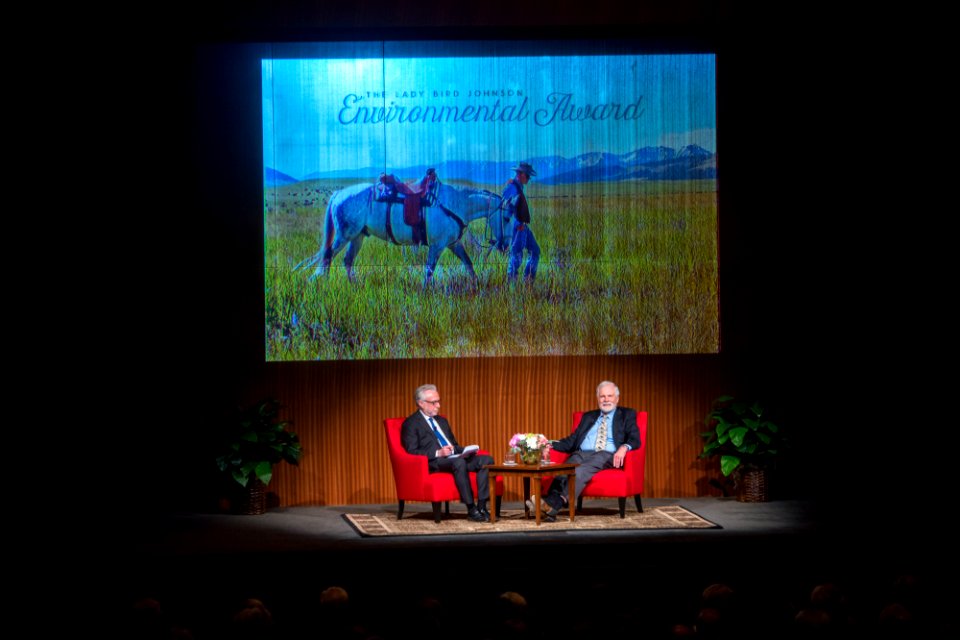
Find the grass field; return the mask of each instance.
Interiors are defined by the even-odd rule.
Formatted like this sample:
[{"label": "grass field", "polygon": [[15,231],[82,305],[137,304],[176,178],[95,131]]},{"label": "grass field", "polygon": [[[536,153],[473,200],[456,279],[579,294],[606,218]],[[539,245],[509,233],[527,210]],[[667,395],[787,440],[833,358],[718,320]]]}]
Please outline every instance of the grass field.
[{"label": "grass field", "polygon": [[[423,288],[426,248],[399,247],[368,237],[355,263],[356,282],[348,282],[340,253],[328,275],[309,281],[311,271],[292,271],[294,265],[317,252],[327,199],[346,182],[317,180],[265,190],[265,326],[266,356],[269,361],[522,355],[714,353],[719,349],[716,182],[712,180],[616,184],[619,193],[603,193],[610,183],[549,186],[533,183],[527,189],[534,231],[541,250],[540,268],[534,283],[506,282],[507,255],[485,252],[463,237],[480,281],[469,280],[457,258],[445,250],[432,286]],[[486,233],[483,220],[473,222],[469,234],[481,240]]]}]

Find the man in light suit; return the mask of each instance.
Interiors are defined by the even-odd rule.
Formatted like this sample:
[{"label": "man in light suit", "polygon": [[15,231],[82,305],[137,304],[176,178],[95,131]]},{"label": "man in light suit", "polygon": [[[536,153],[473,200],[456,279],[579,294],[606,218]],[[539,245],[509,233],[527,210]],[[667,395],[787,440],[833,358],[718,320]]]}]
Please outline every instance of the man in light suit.
[{"label": "man in light suit", "polygon": [[[414,398],[419,410],[406,418],[401,427],[401,444],[408,453],[427,456],[429,472],[452,472],[462,502],[467,506],[469,520],[476,522],[490,522],[490,515],[486,507],[489,503],[489,473],[483,466],[495,463],[491,456],[475,454],[467,458],[453,454],[461,454],[464,448],[458,444],[447,420],[439,415],[440,396],[435,385],[427,384],[416,388]],[[477,494],[475,502],[469,476],[470,472],[476,472]]]},{"label": "man in light suit", "polygon": [[[578,499],[587,484],[598,471],[610,468],[621,468],[627,452],[641,445],[636,410],[618,406],[620,394],[618,387],[612,382],[604,381],[597,386],[597,397],[599,409],[584,413],[580,423],[570,435],[553,443],[553,448],[557,451],[571,454],[565,462],[578,464],[575,477],[575,494]],[[556,520],[557,512],[567,503],[568,489],[568,475],[554,478],[548,493],[541,502],[541,507],[546,513],[546,520],[552,522]],[[534,501],[527,500],[528,509],[534,510]]]}]

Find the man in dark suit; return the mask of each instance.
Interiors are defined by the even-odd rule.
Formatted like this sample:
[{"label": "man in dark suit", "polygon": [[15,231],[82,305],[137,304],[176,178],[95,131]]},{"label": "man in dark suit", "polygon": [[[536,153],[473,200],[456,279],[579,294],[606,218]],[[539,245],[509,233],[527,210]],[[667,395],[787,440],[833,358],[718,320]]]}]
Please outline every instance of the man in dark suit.
[{"label": "man in dark suit", "polygon": [[[622,467],[627,452],[641,445],[636,410],[618,406],[620,394],[618,387],[613,382],[605,381],[597,386],[597,397],[599,409],[584,413],[580,423],[570,435],[553,443],[553,448],[557,451],[572,454],[566,459],[567,463],[579,463],[575,477],[575,494],[578,499],[587,484],[596,473],[604,469]],[[553,481],[547,496],[541,501],[541,506],[546,513],[546,520],[552,522],[556,520],[557,512],[567,503],[568,489],[568,476],[557,476]],[[527,500],[527,508],[534,509],[533,500]]]},{"label": "man in dark suit", "polygon": [[[466,458],[460,455],[465,449],[458,444],[447,420],[439,415],[440,396],[435,385],[429,384],[417,387],[414,398],[419,410],[406,418],[401,427],[401,444],[408,453],[427,456],[429,472],[452,472],[462,502],[467,506],[469,520],[477,522],[489,522],[490,516],[486,506],[489,502],[489,489],[488,472],[483,466],[495,463],[491,456],[475,454]],[[477,494],[475,502],[470,481],[470,472],[476,472]]]}]

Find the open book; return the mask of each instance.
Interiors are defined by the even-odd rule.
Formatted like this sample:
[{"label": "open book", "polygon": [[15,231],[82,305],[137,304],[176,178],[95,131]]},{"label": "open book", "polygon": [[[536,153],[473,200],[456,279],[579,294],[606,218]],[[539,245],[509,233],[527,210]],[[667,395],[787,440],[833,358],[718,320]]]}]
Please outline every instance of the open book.
[{"label": "open book", "polygon": [[454,454],[447,457],[452,458],[461,457],[467,458],[475,455],[479,448],[479,446],[475,444],[466,446],[461,454]]}]

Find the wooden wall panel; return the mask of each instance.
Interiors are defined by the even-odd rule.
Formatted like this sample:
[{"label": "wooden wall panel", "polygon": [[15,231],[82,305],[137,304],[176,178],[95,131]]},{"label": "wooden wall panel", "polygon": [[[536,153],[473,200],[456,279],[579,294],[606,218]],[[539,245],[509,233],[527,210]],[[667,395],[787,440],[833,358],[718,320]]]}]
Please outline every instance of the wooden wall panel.
[{"label": "wooden wall panel", "polygon": [[[723,359],[719,356],[583,357],[451,359],[337,363],[295,363],[270,365],[268,372],[269,386],[286,408],[285,416],[292,420],[305,448],[301,466],[279,465],[271,487],[285,505],[333,505],[394,502],[396,498],[382,423],[384,418],[407,416],[416,409],[411,394],[420,383],[436,383],[442,399],[441,412],[448,417],[461,444],[477,443],[500,460],[511,435],[518,431],[537,431],[557,439],[570,431],[572,411],[595,408],[595,386],[606,378],[619,384],[622,405],[649,412],[648,451],[645,494],[650,497],[681,497],[708,494],[703,478],[706,465],[698,460],[702,420],[713,398],[722,393]],[[508,485],[507,500],[518,499],[517,488]]]}]

